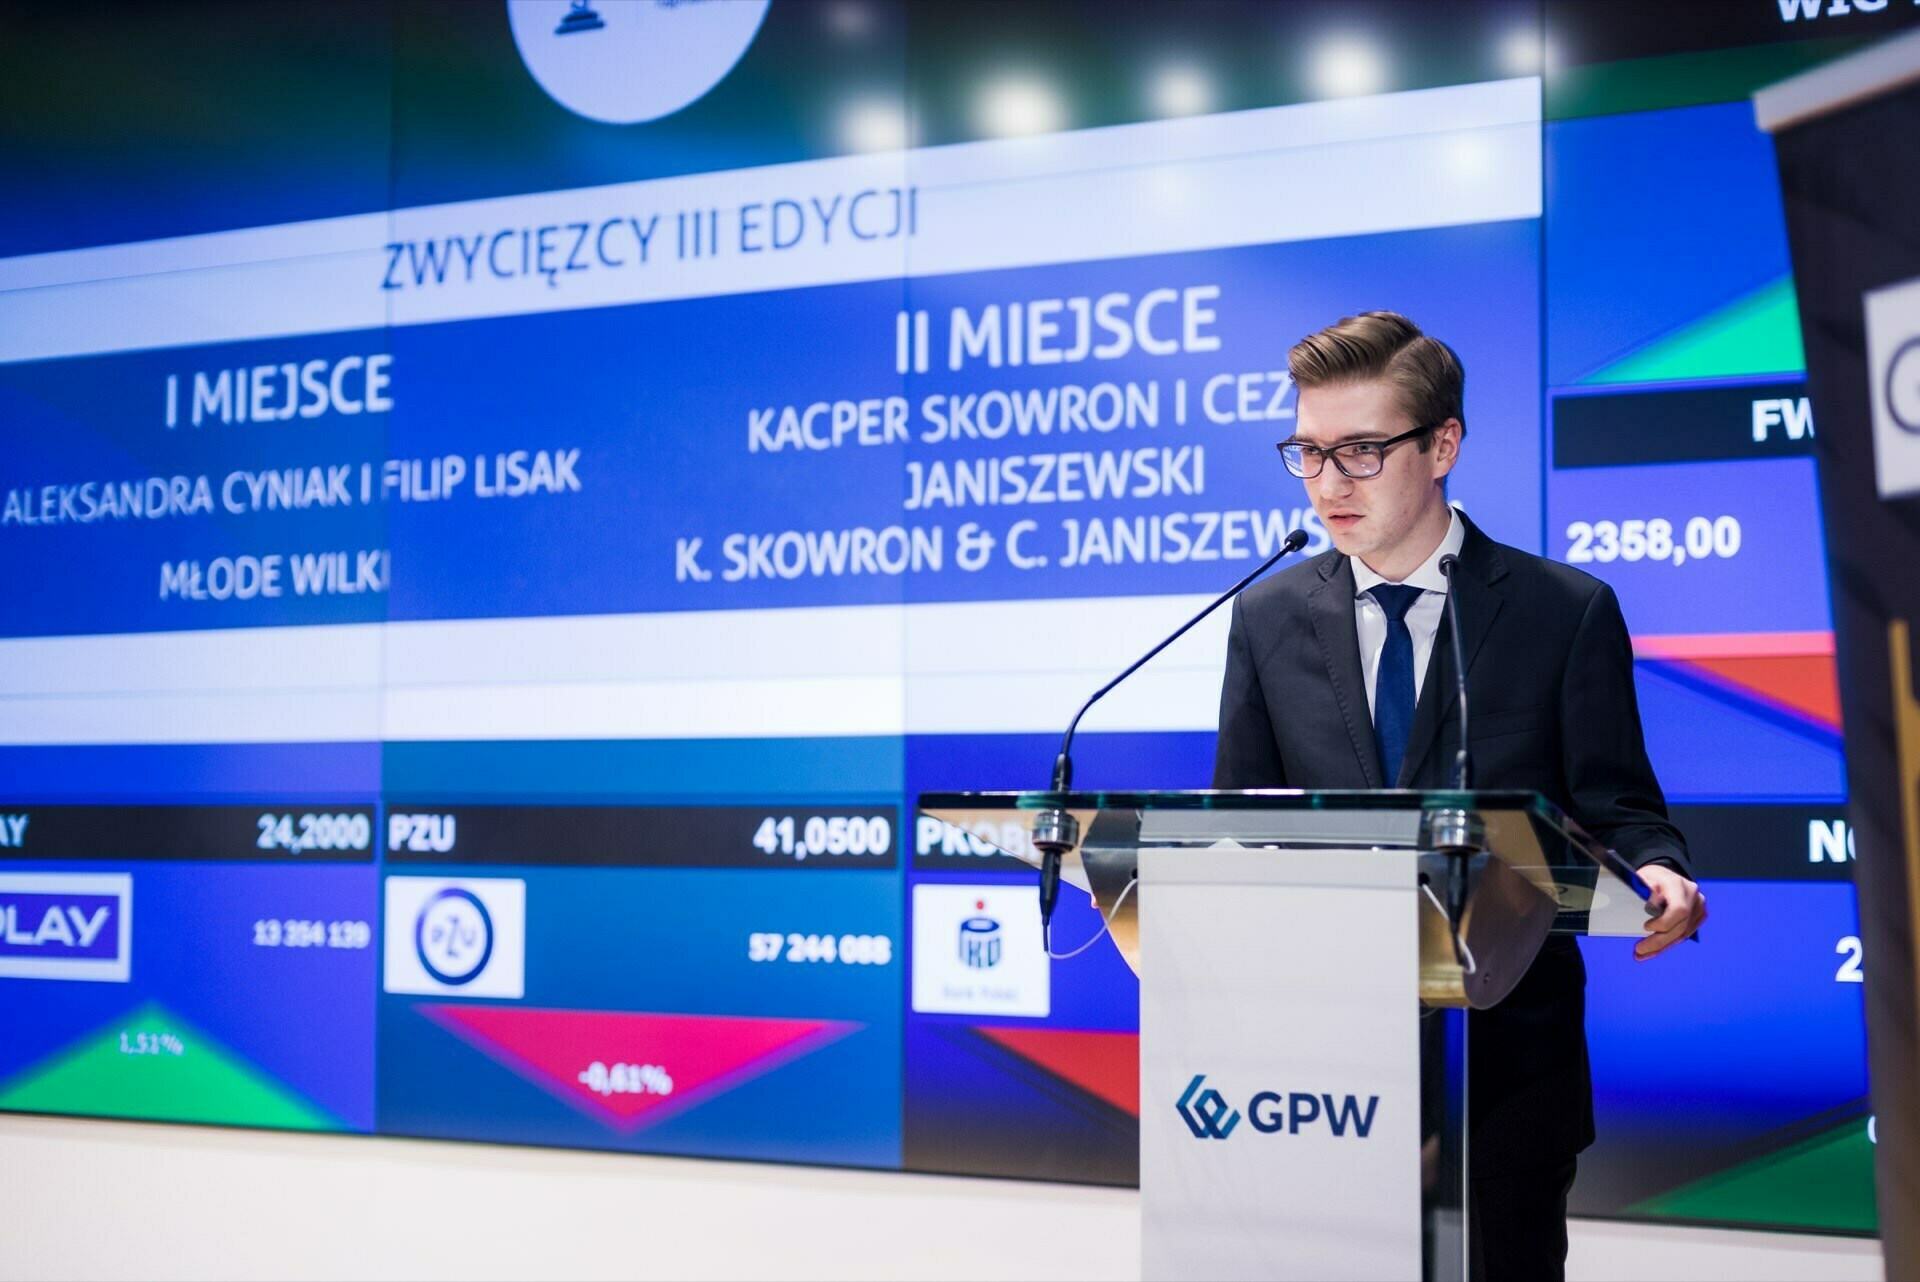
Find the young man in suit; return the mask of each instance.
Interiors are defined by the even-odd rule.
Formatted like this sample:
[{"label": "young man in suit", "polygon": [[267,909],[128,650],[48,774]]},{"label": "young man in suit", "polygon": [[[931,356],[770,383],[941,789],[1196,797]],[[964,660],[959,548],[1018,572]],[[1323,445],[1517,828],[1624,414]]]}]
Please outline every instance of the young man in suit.
[{"label": "young man in suit", "polygon": [[[1368,312],[1344,320],[1295,344],[1288,360],[1298,391],[1295,434],[1279,446],[1286,468],[1301,480],[1335,547],[1248,590],[1235,603],[1221,704],[1215,788],[1446,788],[1457,728],[1455,666],[1443,621],[1448,581],[1438,562],[1452,553],[1471,708],[1471,744],[1478,787],[1537,790],[1636,867],[1660,907],[1634,951],[1644,961],[1692,934],[1707,913],[1645,751],[1635,695],[1630,637],[1612,589],[1583,572],[1492,541],[1445,501],[1445,483],[1462,451],[1464,371],[1452,350],[1397,313]],[[1469,1017],[1470,1215],[1475,1277],[1535,1281],[1564,1277],[1566,1201],[1578,1153],[1593,1140],[1592,1101],[1584,1027],[1584,965],[1573,939],[1555,936],[1503,1004]]]}]

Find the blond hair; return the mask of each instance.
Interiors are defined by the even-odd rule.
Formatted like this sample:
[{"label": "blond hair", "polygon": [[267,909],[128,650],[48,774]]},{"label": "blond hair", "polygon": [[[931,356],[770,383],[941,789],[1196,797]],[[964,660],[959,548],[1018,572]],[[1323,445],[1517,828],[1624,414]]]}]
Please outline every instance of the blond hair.
[{"label": "blond hair", "polygon": [[[1445,344],[1427,335],[1406,316],[1387,311],[1368,311],[1344,319],[1299,341],[1289,350],[1288,365],[1296,386],[1301,389],[1382,380],[1391,384],[1402,409],[1417,426],[1437,425],[1451,418],[1461,420],[1464,435],[1463,399],[1464,369],[1454,352]],[[1418,441],[1422,453],[1429,449],[1429,437]]]}]

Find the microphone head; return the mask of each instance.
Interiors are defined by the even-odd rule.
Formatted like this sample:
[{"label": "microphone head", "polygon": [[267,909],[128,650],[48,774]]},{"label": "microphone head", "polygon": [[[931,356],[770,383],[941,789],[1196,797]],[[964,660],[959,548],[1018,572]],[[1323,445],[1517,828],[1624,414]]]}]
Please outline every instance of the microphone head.
[{"label": "microphone head", "polygon": [[1451,574],[1459,559],[1455,554],[1450,553],[1443,556],[1438,563],[1438,567],[1442,574],[1450,578]]},{"label": "microphone head", "polygon": [[1297,552],[1309,542],[1309,535],[1302,529],[1295,529],[1284,540],[1283,546],[1288,553]]}]

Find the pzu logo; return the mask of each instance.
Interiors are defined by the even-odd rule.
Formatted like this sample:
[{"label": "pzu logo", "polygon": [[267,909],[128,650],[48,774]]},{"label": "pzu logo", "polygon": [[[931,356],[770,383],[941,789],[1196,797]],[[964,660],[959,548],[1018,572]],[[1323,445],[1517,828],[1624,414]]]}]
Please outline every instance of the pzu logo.
[{"label": "pzu logo", "polygon": [[484,970],[494,948],[493,922],[483,902],[469,890],[458,886],[441,890],[423,906],[415,922],[415,943],[418,959],[431,977],[443,984],[454,986],[467,984]]},{"label": "pzu logo", "polygon": [[387,876],[384,891],[384,992],[427,995],[457,993],[463,996],[518,999],[524,996],[525,927],[525,882],[517,879],[471,878],[452,881],[436,877]]},{"label": "pzu logo", "polygon": [[[1246,1114],[1255,1132],[1296,1134],[1321,1125],[1335,1137],[1368,1138],[1377,1113],[1379,1097],[1340,1096],[1323,1093],[1262,1091],[1251,1097]],[[1175,1107],[1194,1138],[1225,1140],[1243,1118],[1215,1088],[1203,1088],[1204,1074],[1193,1077]]]}]

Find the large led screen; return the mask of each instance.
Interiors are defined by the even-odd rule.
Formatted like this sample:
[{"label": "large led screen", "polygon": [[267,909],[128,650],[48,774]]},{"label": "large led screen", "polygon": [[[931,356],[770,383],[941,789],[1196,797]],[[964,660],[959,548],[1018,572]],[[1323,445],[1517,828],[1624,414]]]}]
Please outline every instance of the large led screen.
[{"label": "large led screen", "polygon": [[[1576,1213],[1870,1232],[1871,1147],[1840,737],[1808,399],[1772,156],[1744,101],[1754,87],[1910,20],[1890,7],[1845,15],[1765,0],[1686,13],[1635,3],[980,4],[837,0],[359,0],[355,3],[12,8],[0,27],[0,517],[0,1003],[0,1108],[1124,1184],[1138,1180],[1137,984],[1109,946],[1049,961],[1028,871],[915,812],[920,791],[1043,786],[1058,734],[1083,697],[1301,528],[1315,553],[1329,540],[1273,450],[1294,416],[1287,346],[1346,313],[1391,307],[1452,344],[1468,369],[1466,457],[1450,496],[1495,538],[1587,568],[1616,586],[1632,630],[1650,749],[1715,905],[1708,941],[1639,968],[1616,940],[1587,946],[1600,1143],[1583,1158]],[[1097,707],[1082,729],[1077,777],[1088,786],[1205,787],[1224,650],[1224,617],[1194,631]],[[1055,940],[1091,939],[1098,918],[1069,902]],[[961,944],[995,922],[990,955]]]}]

